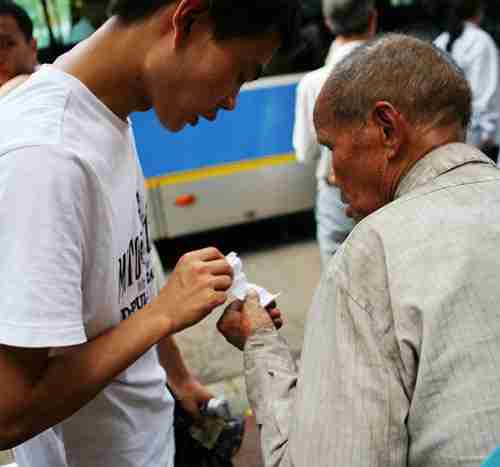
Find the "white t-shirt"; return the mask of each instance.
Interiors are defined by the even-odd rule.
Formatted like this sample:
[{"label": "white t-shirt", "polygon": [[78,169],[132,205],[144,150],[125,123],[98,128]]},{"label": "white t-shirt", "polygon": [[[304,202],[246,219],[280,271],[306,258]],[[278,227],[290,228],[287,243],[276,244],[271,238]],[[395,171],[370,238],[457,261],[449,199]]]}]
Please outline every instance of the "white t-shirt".
[{"label": "white t-shirt", "polygon": [[293,145],[296,152],[296,156],[299,161],[303,163],[311,163],[319,160],[316,173],[318,181],[322,181],[329,176],[331,170],[330,151],[325,148],[321,148],[317,141],[317,136],[313,121],[313,117],[315,104],[323,86],[328,78],[334,66],[357,47],[363,43],[362,41],[352,41],[341,45],[333,42],[328,55],[325,66],[311,72],[304,76],[298,84],[297,91],[293,137]]},{"label": "white t-shirt", "polygon": [[[465,22],[464,30],[462,34],[453,45],[451,55],[463,71],[471,87],[473,94],[473,102],[472,129],[484,138],[491,138],[495,137],[498,125],[500,108],[499,104],[500,90],[499,86],[500,72],[497,48],[494,41],[488,33],[471,22]],[[433,43],[445,51],[451,36],[446,32],[439,35]],[[473,144],[477,144],[481,141],[469,141]]]},{"label": "white t-shirt", "polygon": [[49,429],[36,437],[28,441],[19,447],[14,449],[14,453],[17,467],[66,467],[67,465],[64,446],[60,438],[53,429]]},{"label": "white t-shirt", "polygon": [[[0,110],[0,240],[3,247],[3,257],[0,263],[0,343],[12,346],[35,348],[48,347],[60,351],[72,351],[65,348],[83,343],[116,325],[153,299],[153,281],[143,176],[138,160],[130,126],[115,115],[78,80],[52,66],[44,66],[26,83],[3,98]],[[173,431],[173,400],[165,387],[166,377],[154,347],[119,376],[93,400],[57,428],[70,467],[153,467],[173,465],[174,446]],[[19,449],[30,449],[28,444]]]}]

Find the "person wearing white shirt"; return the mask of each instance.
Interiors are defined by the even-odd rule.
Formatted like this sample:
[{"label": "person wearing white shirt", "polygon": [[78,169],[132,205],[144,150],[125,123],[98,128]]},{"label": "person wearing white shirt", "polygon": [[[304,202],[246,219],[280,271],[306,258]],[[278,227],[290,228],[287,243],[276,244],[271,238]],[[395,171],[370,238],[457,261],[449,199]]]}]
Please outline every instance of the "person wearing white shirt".
[{"label": "person wearing white shirt", "polygon": [[[38,64],[37,55],[37,42],[33,35],[34,25],[26,11],[19,6],[9,1],[0,1],[0,98],[4,98],[25,82],[36,69]],[[66,467],[66,460],[62,442],[53,429],[49,429],[26,443],[24,448],[15,451],[16,464],[9,464],[13,467]]]},{"label": "person wearing white shirt", "polygon": [[[299,0],[257,0],[247,3],[218,0],[117,0],[111,17],[97,32],[51,64],[43,66],[24,83],[2,98],[0,108],[0,235],[4,253],[0,268],[0,372],[3,381],[0,402],[0,450],[24,447],[35,457],[38,447],[50,457],[49,447],[62,447],[69,467],[165,467],[174,465],[175,444],[173,427],[174,399],[166,387],[166,381],[183,408],[195,417],[200,415],[200,406],[212,396],[185,367],[172,335],[202,320],[226,299],[232,280],[232,268],[217,248],[206,248],[182,255],[164,288],[156,295],[144,180],[128,116],[135,111],[155,110],[158,120],[169,131],[176,132],[203,119],[215,120],[219,110],[234,110],[242,83],[257,79],[278,48],[293,39]],[[49,441],[30,444],[48,435]],[[38,458],[30,467],[41,466]]]},{"label": "person wearing white shirt", "polygon": [[496,136],[500,115],[499,100],[499,59],[498,50],[492,37],[480,27],[483,11],[483,0],[451,0],[448,6],[447,19],[445,29],[434,41],[435,45],[448,52],[464,72],[473,92],[473,113],[467,141],[488,153],[489,153],[496,144]]},{"label": "person wearing white shirt", "polygon": [[323,270],[327,265],[329,260],[354,226],[353,221],[345,215],[345,206],[341,199],[339,189],[332,185],[330,178],[331,166],[331,152],[318,144],[313,122],[313,111],[316,100],[332,68],[358,46],[375,35],[377,27],[377,14],[373,0],[323,0],[323,12],[326,24],[336,37],[331,46],[324,66],[308,74],[300,81],[297,91],[293,143],[297,159],[303,163],[317,163],[317,189],[316,206],[317,238],[319,245]]}]

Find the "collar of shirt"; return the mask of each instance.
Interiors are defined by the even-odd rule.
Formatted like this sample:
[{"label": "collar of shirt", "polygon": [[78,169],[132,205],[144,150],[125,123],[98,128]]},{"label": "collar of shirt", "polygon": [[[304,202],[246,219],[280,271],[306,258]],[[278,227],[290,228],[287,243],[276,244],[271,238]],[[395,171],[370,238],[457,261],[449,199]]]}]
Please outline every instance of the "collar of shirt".
[{"label": "collar of shirt", "polygon": [[333,41],[331,45],[327,56],[325,60],[325,64],[329,70],[338,63],[356,48],[363,44],[365,41],[353,41],[345,42],[339,45],[339,42]]},{"label": "collar of shirt", "polygon": [[493,162],[477,149],[471,146],[461,143],[451,143],[437,148],[432,151],[419,160],[401,180],[396,191],[396,199],[437,177],[456,168],[469,163],[486,163],[494,166]]}]

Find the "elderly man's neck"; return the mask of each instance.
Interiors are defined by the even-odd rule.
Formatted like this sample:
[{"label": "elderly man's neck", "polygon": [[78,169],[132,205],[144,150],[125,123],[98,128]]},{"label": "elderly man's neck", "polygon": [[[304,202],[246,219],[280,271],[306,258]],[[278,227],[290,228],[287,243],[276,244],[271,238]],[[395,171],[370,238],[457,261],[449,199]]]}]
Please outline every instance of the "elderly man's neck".
[{"label": "elderly man's neck", "polygon": [[394,199],[399,185],[402,180],[408,173],[416,163],[438,148],[453,143],[465,143],[465,129],[458,123],[442,126],[434,126],[431,124],[420,126],[416,132],[409,136],[401,148],[399,158],[398,156],[393,165],[391,178],[389,199]]}]

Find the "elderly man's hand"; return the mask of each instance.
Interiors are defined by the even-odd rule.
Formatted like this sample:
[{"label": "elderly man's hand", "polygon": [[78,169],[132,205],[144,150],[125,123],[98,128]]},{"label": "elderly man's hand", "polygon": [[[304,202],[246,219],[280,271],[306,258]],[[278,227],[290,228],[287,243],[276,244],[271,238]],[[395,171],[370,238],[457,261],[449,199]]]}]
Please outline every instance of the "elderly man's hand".
[{"label": "elderly man's hand", "polygon": [[281,328],[282,324],[281,313],[274,302],[265,309],[260,306],[259,298],[256,292],[250,290],[244,302],[237,300],[228,305],[217,324],[217,328],[224,336],[229,343],[241,350],[244,349],[247,339],[259,330],[264,328],[277,329]]}]

